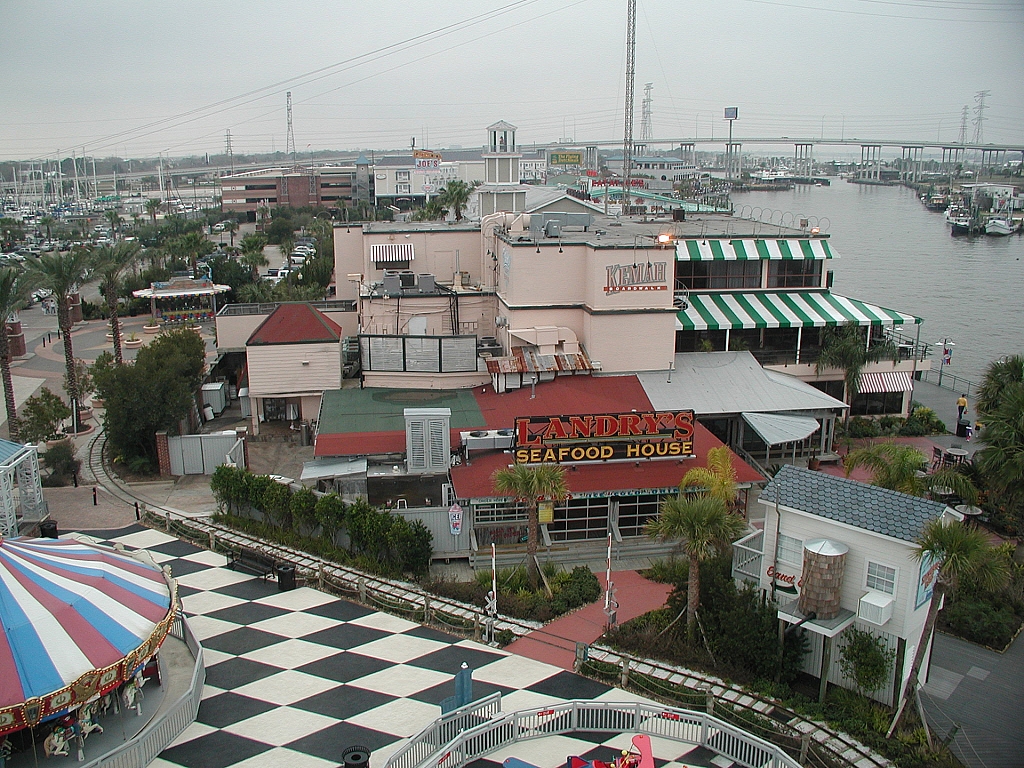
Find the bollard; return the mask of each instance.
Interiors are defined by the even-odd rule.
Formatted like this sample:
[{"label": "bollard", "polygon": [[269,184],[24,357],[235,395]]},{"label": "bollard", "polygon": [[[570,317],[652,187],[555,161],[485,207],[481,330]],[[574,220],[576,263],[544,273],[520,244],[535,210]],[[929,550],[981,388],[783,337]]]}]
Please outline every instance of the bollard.
[{"label": "bollard", "polygon": [[705,703],[706,707],[706,711],[708,715],[714,715],[715,697],[709,685],[705,691],[706,701]]},{"label": "bollard", "polygon": [[171,526],[171,516],[168,510],[165,514],[165,530],[169,533]]},{"label": "bollard", "polygon": [[430,624],[431,608],[431,603],[429,595],[424,595],[424,618],[423,622],[426,626]]},{"label": "bollard", "polygon": [[141,516],[140,511],[139,504],[137,501],[134,503],[135,515],[137,521],[141,520]]},{"label": "bollard", "polygon": [[92,491],[93,503],[94,507],[98,505],[97,491],[97,487],[93,485]]},{"label": "bollard", "polygon": [[319,586],[322,591],[326,587],[326,568],[325,564],[322,560],[318,566],[318,574]]},{"label": "bollard", "polygon": [[216,545],[216,536],[214,531],[209,531],[209,548],[211,551],[215,551]]},{"label": "bollard", "polygon": [[481,639],[481,619],[480,614],[474,614],[473,633],[473,637],[475,641],[479,642]]},{"label": "bollard", "polygon": [[621,662],[620,684],[624,689],[629,685],[630,661],[627,657],[623,656]]},{"label": "bollard", "polygon": [[360,577],[357,582],[358,587],[359,601],[365,604],[367,596],[366,591],[366,586],[364,578]]}]

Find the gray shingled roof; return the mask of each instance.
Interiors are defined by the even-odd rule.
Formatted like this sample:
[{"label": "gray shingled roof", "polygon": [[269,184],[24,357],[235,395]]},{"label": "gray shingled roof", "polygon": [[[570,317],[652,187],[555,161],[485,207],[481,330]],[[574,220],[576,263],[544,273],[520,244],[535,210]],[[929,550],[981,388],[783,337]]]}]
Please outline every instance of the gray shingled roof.
[{"label": "gray shingled roof", "polygon": [[784,465],[762,492],[759,499],[762,503],[774,504],[781,487],[780,505],[891,537],[911,542],[915,541],[926,522],[942,515],[947,505],[820,472],[812,471],[791,465]]}]

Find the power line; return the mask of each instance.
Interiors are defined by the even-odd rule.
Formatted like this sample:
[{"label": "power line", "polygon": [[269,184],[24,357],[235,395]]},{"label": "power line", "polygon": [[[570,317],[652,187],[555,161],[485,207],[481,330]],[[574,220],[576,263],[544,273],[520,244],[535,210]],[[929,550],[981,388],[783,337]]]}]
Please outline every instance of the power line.
[{"label": "power line", "polygon": [[976,116],[972,121],[975,127],[973,137],[973,143],[979,145],[983,143],[983,124],[986,119],[985,114],[986,106],[985,101],[987,97],[991,95],[991,90],[984,90],[976,93],[974,99],[976,103],[974,110]]}]

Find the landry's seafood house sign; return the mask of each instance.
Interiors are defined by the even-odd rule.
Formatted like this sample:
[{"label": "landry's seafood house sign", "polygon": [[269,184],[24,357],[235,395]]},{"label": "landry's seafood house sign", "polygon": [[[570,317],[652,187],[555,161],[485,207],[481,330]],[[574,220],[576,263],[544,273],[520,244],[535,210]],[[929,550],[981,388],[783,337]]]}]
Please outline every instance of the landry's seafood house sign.
[{"label": "landry's seafood house sign", "polygon": [[563,463],[670,458],[677,459],[693,455],[693,433],[694,411],[680,411],[516,418],[514,461],[520,464]]}]

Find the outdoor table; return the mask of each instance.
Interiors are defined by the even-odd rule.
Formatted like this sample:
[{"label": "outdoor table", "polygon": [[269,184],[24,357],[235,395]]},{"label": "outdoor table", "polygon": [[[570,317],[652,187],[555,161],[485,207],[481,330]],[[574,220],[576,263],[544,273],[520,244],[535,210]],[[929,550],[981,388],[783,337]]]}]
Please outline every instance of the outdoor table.
[{"label": "outdoor table", "polygon": [[961,513],[965,517],[965,521],[969,521],[975,525],[976,525],[979,518],[983,513],[983,509],[977,506],[963,504],[953,507],[956,511]]},{"label": "outdoor table", "polygon": [[952,497],[954,492],[951,488],[943,486],[933,486],[931,489],[931,494],[938,499]]},{"label": "outdoor table", "polygon": [[967,450],[960,448],[947,448],[944,452],[947,457],[949,457],[947,463],[954,464],[959,464],[964,462],[969,455]]}]

